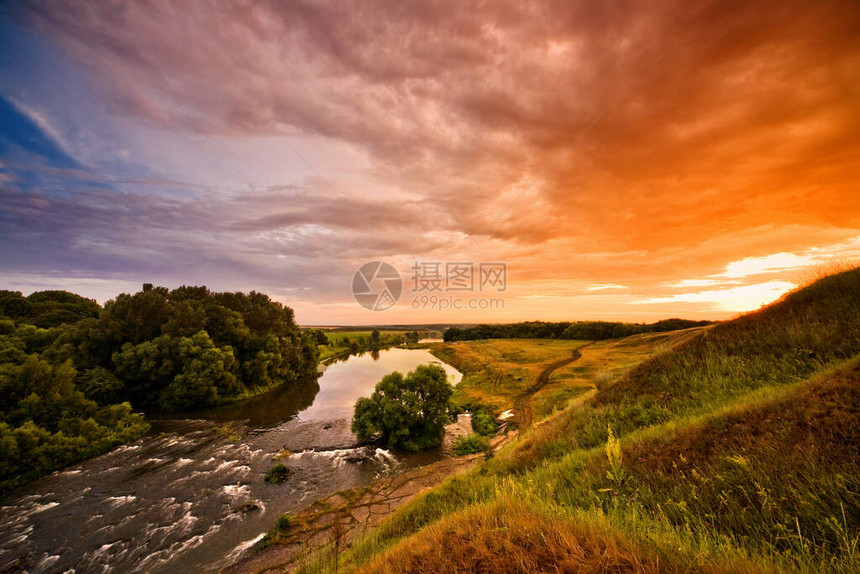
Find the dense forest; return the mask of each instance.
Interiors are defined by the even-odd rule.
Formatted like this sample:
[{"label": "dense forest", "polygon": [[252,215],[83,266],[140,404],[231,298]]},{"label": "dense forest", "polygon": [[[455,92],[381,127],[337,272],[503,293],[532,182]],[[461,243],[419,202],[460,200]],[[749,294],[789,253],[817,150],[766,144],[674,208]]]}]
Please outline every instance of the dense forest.
[{"label": "dense forest", "polygon": [[695,321],[673,318],[648,324],[596,321],[564,322],[545,322],[539,321],[508,324],[483,324],[472,327],[462,328],[453,327],[444,331],[443,337],[446,342],[454,341],[505,338],[540,338],[586,340],[602,340],[626,337],[635,334],[671,331],[693,327],[709,325],[711,321]]},{"label": "dense forest", "polygon": [[259,293],[212,293],[205,287],[182,287],[172,290],[147,284],[137,294],[122,294],[102,307],[94,301],[63,291],[44,291],[25,296],[18,292],[0,290],[0,490],[8,489],[47,472],[104,451],[142,435],[149,427],[137,411],[170,411],[191,409],[238,399],[281,384],[293,384],[316,373],[318,354],[316,340],[311,334],[302,334],[294,321],[292,310]]}]

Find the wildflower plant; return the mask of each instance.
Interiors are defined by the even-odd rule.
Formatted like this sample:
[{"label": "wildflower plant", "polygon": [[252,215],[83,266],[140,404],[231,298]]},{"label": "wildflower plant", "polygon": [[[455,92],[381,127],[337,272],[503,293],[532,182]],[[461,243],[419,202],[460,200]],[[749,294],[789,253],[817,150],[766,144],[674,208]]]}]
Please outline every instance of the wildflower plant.
[{"label": "wildflower plant", "polygon": [[621,487],[627,478],[627,474],[622,465],[622,454],[620,442],[613,432],[611,426],[607,425],[608,433],[607,443],[605,448],[610,468],[607,471],[607,477],[612,483],[614,487]]}]

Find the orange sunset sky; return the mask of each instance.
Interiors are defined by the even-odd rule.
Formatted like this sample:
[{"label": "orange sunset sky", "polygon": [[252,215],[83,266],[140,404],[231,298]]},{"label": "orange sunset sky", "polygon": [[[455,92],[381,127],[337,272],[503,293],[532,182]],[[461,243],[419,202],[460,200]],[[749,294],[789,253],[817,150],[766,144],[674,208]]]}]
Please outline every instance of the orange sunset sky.
[{"label": "orange sunset sky", "polygon": [[[259,290],[293,307],[302,324],[373,324],[598,319],[649,321],[672,316],[721,319],[775,300],[828,260],[860,257],[860,7],[855,0],[800,2],[559,1],[555,2],[151,2],[27,2],[3,9],[0,19],[0,120],[0,289],[68,289],[102,301],[150,282],[166,285],[205,284],[215,290]],[[410,268],[415,261],[507,263],[507,289],[502,293],[456,293],[457,298],[493,296],[504,300],[503,310],[414,310]],[[352,276],[362,263],[387,260],[404,276],[404,293],[396,306],[383,312],[366,311],[351,295]]]}]

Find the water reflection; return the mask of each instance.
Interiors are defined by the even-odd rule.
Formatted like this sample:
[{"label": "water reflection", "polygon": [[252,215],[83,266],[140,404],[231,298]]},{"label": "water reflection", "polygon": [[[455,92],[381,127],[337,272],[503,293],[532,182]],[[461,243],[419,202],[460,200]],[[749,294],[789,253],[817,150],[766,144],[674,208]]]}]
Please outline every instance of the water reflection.
[{"label": "water reflection", "polygon": [[238,421],[246,421],[252,429],[271,428],[284,422],[312,405],[320,389],[319,381],[314,377],[310,377],[290,385],[285,385],[269,392],[237,403],[182,413],[174,413],[168,416],[158,416],[160,420],[193,419],[201,419],[219,422]]},{"label": "water reflection", "polygon": [[398,371],[405,374],[423,364],[436,364],[442,366],[452,384],[458,383],[462,377],[461,373],[449,365],[441,362],[428,351],[423,349],[413,349],[391,348],[374,357],[374,353],[367,353],[331,364],[322,374],[319,380],[320,392],[312,406],[298,415],[300,420],[310,420],[351,418],[354,405],[358,398],[369,395],[377,383],[386,375],[394,371]]}]

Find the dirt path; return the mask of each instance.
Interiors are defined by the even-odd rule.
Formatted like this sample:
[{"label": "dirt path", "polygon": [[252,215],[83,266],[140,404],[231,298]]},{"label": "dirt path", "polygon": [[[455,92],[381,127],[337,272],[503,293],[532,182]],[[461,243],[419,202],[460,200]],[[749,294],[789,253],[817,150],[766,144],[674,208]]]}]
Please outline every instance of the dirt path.
[{"label": "dirt path", "polygon": [[531,397],[549,382],[550,375],[556,370],[581,358],[581,354],[580,350],[592,344],[593,343],[587,343],[573,350],[570,356],[554,362],[547,366],[539,375],[535,384],[520,395],[516,400],[514,404],[514,415],[519,429],[523,430],[531,426],[533,419],[533,414],[531,404]]}]

